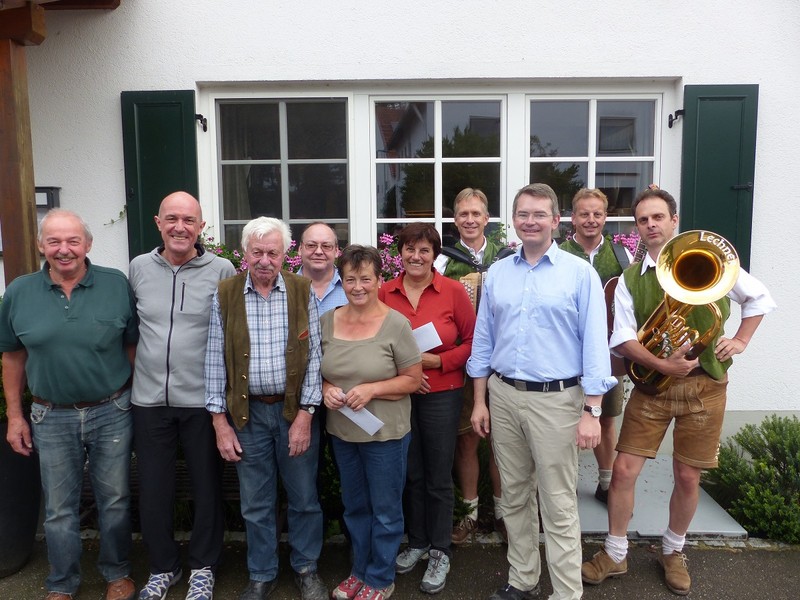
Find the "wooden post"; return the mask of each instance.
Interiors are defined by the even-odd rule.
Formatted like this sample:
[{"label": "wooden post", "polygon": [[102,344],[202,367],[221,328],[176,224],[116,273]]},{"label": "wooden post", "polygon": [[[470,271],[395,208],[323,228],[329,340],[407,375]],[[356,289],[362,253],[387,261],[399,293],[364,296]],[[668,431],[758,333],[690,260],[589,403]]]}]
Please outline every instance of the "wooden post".
[{"label": "wooden post", "polygon": [[27,75],[24,45],[37,45],[45,38],[44,12],[41,7],[29,3],[24,7],[3,11],[0,27],[0,224],[2,228],[3,256],[6,285],[16,277],[39,269],[40,261],[36,243],[37,232],[33,162]]}]

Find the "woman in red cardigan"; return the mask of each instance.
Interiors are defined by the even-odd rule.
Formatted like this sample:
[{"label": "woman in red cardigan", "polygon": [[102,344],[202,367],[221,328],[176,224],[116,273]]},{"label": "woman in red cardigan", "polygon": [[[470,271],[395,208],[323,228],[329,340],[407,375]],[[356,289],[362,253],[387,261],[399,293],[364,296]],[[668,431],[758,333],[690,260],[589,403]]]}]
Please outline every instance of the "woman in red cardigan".
[{"label": "woman in red cardigan", "polygon": [[464,287],[459,283],[443,276],[433,269],[433,263],[441,249],[441,239],[435,228],[428,223],[412,223],[400,232],[398,242],[405,271],[396,279],[386,283],[380,288],[379,299],[408,318],[413,329],[432,325],[441,343],[431,348],[422,347],[423,382],[417,392],[412,395],[411,430],[406,487],[407,503],[406,519],[409,541],[408,547],[397,556],[396,573],[401,574],[411,571],[419,560],[428,557],[428,565],[420,586],[423,592],[434,594],[444,589],[451,558],[451,536],[454,494],[451,474],[461,408],[466,362],[470,355],[476,315]]}]

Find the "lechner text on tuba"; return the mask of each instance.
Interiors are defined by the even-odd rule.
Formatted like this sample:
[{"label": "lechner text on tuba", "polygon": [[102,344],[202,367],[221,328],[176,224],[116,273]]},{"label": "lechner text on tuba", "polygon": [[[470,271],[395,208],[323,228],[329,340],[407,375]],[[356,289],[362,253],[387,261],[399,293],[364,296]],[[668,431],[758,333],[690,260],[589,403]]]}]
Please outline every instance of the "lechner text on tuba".
[{"label": "lechner text on tuba", "polygon": [[[739,274],[739,261],[737,252],[730,242],[718,234],[704,230],[692,230],[680,234],[668,241],[662,249],[656,261],[656,276],[664,292],[664,299],[638,331],[638,341],[656,357],[664,358],[688,342],[693,347],[686,355],[687,359],[692,359],[700,355],[719,332],[722,322],[722,316],[715,302],[726,295],[734,286]],[[646,393],[653,395],[665,389],[669,384],[671,377],[626,360],[627,371],[634,385]],[[686,318],[694,310],[707,310],[711,313],[713,325],[701,333],[687,325]]]}]

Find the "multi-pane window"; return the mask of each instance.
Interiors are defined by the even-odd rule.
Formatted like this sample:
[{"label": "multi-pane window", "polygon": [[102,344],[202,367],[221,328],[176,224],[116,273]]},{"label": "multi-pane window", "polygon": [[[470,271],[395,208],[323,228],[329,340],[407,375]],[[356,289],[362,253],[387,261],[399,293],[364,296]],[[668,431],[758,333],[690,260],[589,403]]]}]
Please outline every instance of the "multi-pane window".
[{"label": "multi-pane window", "polygon": [[245,223],[254,217],[269,216],[283,219],[291,225],[294,239],[298,239],[303,226],[311,221],[322,220],[334,226],[340,239],[345,242],[349,239],[347,106],[345,100],[311,99],[288,100],[266,99],[239,101],[218,101],[219,146],[218,159],[223,236],[227,244],[236,246]]},{"label": "multi-pane window", "polygon": [[[571,214],[571,199],[581,187],[600,188],[609,199],[607,231],[613,233],[632,229],[631,204],[636,195],[654,181],[655,151],[655,123],[656,103],[654,99],[629,100],[625,99],[567,99],[563,100],[531,99],[530,104],[530,182],[548,183],[557,192],[563,218]],[[570,229],[569,219],[562,219],[562,234]]]},{"label": "multi-pane window", "polygon": [[447,245],[457,240],[451,203],[464,187],[481,188],[489,198],[490,228],[511,224],[511,204],[516,190],[530,182],[545,182],[557,190],[562,210],[561,237],[570,232],[571,198],[580,187],[599,187],[609,198],[607,233],[628,232],[634,227],[630,204],[637,193],[661,178],[661,93],[556,95],[535,93],[521,87],[494,92],[388,95],[368,90],[339,90],[338,96],[285,98],[217,98],[217,156],[222,238],[230,245],[237,244],[243,225],[254,216],[269,215],[289,221],[296,240],[304,224],[318,219],[334,225],[342,242],[376,243],[382,233],[395,233],[407,223],[419,220],[435,224]]},{"label": "multi-pane window", "polygon": [[447,239],[454,234],[452,203],[459,191],[466,187],[481,188],[489,198],[489,214],[496,222],[500,215],[504,129],[503,102],[497,98],[467,100],[375,101],[374,108],[375,155],[374,160],[376,189],[375,206],[377,234],[397,232],[406,223],[419,220],[434,223]]}]

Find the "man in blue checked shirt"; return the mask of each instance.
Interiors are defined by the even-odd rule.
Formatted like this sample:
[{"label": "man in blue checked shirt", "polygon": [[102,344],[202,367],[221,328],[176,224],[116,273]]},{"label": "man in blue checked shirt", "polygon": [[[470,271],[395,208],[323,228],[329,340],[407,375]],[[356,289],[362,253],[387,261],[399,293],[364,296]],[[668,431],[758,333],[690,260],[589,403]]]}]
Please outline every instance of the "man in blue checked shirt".
[{"label": "man in blue checked shirt", "polygon": [[[537,507],[541,512],[553,591],[552,599],[578,599],[582,597],[580,528],[576,497],[578,449],[593,449],[600,441],[601,396],[617,383],[611,374],[607,340],[605,301],[599,277],[589,263],[557,248],[552,238],[560,219],[556,193],[546,184],[531,184],[518,191],[513,204],[513,225],[522,243],[516,255],[494,264],[488,272],[479,309],[471,358],[467,364],[468,374],[474,378],[475,402],[471,420],[475,432],[484,437],[490,432],[503,490],[501,506],[508,533],[509,582],[491,596],[489,600],[522,600],[536,596],[540,574]],[[486,403],[487,390],[491,398],[491,412]],[[542,506],[537,506],[537,489]]]},{"label": "man in blue checked shirt", "polygon": [[319,437],[319,425],[314,415],[321,401],[320,336],[317,305],[308,279],[280,270],[291,239],[289,227],[279,219],[260,217],[249,222],[242,231],[242,246],[248,271],[221,282],[213,300],[205,362],[206,408],[211,413],[221,458],[236,463],[240,483],[241,507],[247,534],[249,583],[239,600],[264,600],[276,586],[278,570],[276,523],[277,477],[279,473],[288,497],[289,542],[292,549],[290,560],[302,600],[325,600],[329,595],[316,570],[322,544],[322,514],[316,490]]}]

